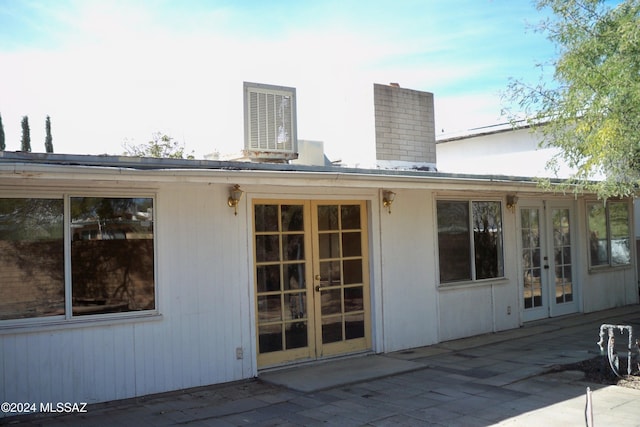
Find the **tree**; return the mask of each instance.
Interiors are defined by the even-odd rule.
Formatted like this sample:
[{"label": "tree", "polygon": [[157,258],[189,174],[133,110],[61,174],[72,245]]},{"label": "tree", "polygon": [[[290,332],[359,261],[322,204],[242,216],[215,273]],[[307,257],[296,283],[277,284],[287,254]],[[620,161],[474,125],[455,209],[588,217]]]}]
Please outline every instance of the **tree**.
[{"label": "tree", "polygon": [[3,129],[2,118],[0,114],[0,151],[4,151],[6,149],[5,138],[4,127]]},{"label": "tree", "polygon": [[46,131],[45,144],[45,149],[46,153],[53,153],[54,151],[52,142],[51,127],[50,118],[48,115],[46,118],[45,127]]},{"label": "tree", "polygon": [[30,131],[29,127],[28,118],[27,116],[23,116],[21,126],[22,124],[22,133],[21,146],[21,150],[25,152],[31,152],[30,137]]},{"label": "tree", "polygon": [[550,9],[553,15],[539,24],[538,30],[543,32],[557,46],[557,58],[551,62],[554,73],[551,81],[540,80],[538,84],[530,84],[517,80],[510,81],[506,97],[517,104],[535,129],[540,131],[543,146],[558,147],[560,153],[548,163],[549,169],[557,172],[560,163],[564,162],[576,172],[565,182],[565,188],[572,188],[574,192],[594,191],[602,198],[628,196],[635,193],[640,183],[640,0],[624,0],[613,8],[604,0],[537,0],[537,10]]},{"label": "tree", "polygon": [[185,158],[190,159],[194,158],[193,153],[185,156],[185,149],[184,144],[181,144],[169,136],[160,132],[157,132],[152,135],[152,140],[146,143],[146,144],[134,145],[126,141],[123,144],[125,151],[124,155],[139,157],[168,158],[181,159]]}]

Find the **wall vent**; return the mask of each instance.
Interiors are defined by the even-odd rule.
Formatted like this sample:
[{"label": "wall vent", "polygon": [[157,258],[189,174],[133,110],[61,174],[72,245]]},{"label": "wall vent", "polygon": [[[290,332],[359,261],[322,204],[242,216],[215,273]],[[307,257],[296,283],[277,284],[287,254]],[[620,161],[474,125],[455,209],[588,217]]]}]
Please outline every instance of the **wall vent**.
[{"label": "wall vent", "polygon": [[296,92],[295,88],[254,83],[244,82],[244,94],[245,140],[244,155],[252,160],[263,161],[286,161],[298,158],[296,111]]}]

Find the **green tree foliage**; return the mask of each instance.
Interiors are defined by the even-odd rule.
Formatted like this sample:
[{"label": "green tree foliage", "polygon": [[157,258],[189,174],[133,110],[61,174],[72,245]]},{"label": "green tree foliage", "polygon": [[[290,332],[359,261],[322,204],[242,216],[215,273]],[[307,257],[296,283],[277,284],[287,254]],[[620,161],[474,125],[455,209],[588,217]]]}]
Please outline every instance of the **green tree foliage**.
[{"label": "green tree foliage", "polygon": [[185,149],[184,144],[181,144],[169,136],[160,132],[155,132],[152,137],[152,140],[144,144],[134,145],[125,140],[123,146],[125,150],[124,155],[139,157],[167,158],[182,159],[194,159],[193,152],[191,154],[185,155]]},{"label": "green tree foliage", "polygon": [[27,116],[23,116],[21,124],[22,128],[21,150],[25,152],[31,152],[31,145],[30,130]]},{"label": "green tree foliage", "polygon": [[54,151],[52,142],[51,127],[50,117],[48,116],[46,117],[45,128],[46,132],[45,143],[45,149],[46,153],[53,153]]},{"label": "green tree foliage", "polygon": [[3,129],[2,118],[0,114],[0,151],[4,151],[6,149],[5,138],[4,127]]},{"label": "green tree foliage", "polygon": [[508,99],[516,103],[542,137],[542,146],[559,147],[559,153],[547,166],[555,172],[562,162],[576,171],[566,183],[566,187],[578,192],[585,190],[594,191],[602,198],[626,196],[635,193],[640,183],[640,0],[624,0],[611,7],[611,1],[597,0],[537,0],[538,10],[550,10],[553,14],[537,27],[557,46],[557,57],[552,61],[553,79],[530,84],[517,80],[511,82],[507,91]]}]

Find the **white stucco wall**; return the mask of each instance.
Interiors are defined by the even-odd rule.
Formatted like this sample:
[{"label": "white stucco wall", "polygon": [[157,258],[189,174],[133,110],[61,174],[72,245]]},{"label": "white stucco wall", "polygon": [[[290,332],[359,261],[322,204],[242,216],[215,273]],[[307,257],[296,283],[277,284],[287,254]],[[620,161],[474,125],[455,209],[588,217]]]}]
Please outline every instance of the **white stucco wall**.
[{"label": "white stucco wall", "polygon": [[[472,135],[458,139],[439,141],[436,146],[437,167],[440,172],[520,176],[556,177],[553,173],[547,169],[547,162],[558,152],[557,148],[539,148],[540,137],[527,128],[495,133]],[[567,177],[570,173],[570,169],[564,166],[559,169],[558,177]]]}]

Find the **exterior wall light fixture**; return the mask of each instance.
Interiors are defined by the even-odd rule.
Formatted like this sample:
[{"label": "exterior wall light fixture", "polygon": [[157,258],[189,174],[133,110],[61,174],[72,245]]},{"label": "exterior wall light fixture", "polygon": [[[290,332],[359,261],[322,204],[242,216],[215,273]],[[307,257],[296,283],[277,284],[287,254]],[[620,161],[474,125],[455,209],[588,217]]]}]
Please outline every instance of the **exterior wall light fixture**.
[{"label": "exterior wall light fixture", "polygon": [[228,199],[228,206],[234,208],[234,215],[238,216],[237,215],[237,207],[245,192],[241,190],[239,185],[235,184],[233,188],[230,191],[230,195]]},{"label": "exterior wall light fixture", "polygon": [[383,190],[382,193],[382,203],[383,207],[387,209],[389,214],[391,213],[391,206],[393,203],[395,199],[396,193],[393,192],[389,190]]},{"label": "exterior wall light fixture", "polygon": [[513,212],[515,211],[515,207],[517,203],[518,199],[516,195],[507,195],[506,198],[506,205],[507,209]]}]

